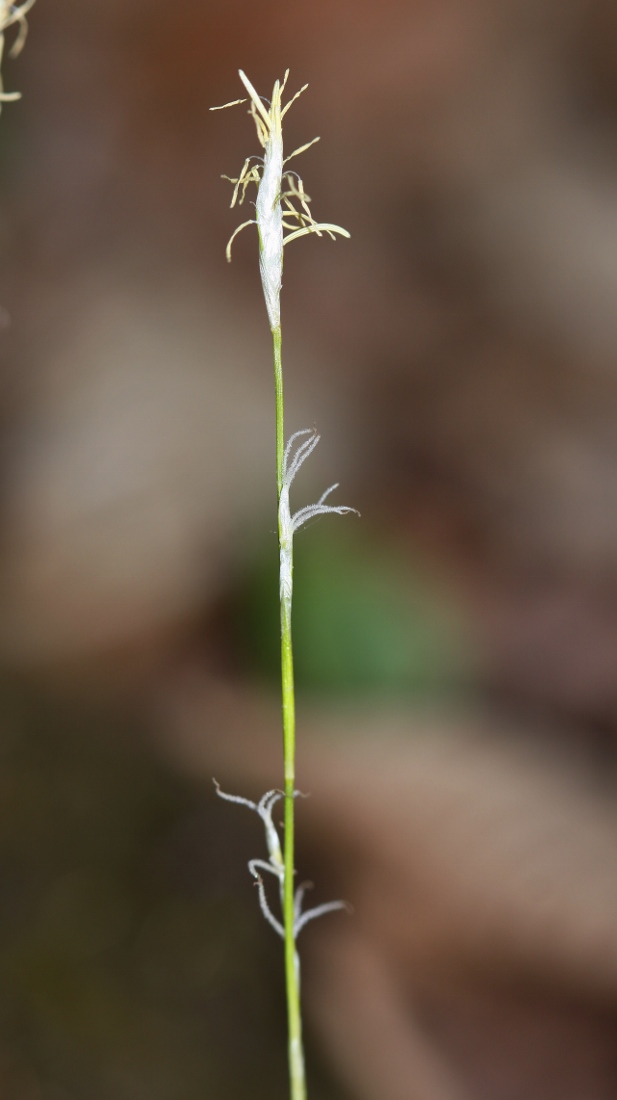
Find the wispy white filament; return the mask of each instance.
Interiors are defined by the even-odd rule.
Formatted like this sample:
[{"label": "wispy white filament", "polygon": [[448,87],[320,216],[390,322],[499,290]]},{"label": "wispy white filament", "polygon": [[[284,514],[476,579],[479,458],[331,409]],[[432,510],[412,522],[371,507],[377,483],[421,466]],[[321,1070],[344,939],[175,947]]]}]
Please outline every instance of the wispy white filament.
[{"label": "wispy white filament", "polygon": [[[278,880],[282,909],[285,871],[278,832],[272,820],[272,812],[275,805],[284,795],[282,791],[276,790],[269,791],[256,803],[243,797],[229,794],[222,791],[219,784],[214,780],[217,795],[227,801],[243,805],[257,813],[264,823],[269,860],[254,859],[248,862],[249,869],[256,881],[261,911],[264,917],[280,937],[284,939],[284,927],[271,911],[260,871],[265,871],[275,876]],[[294,909],[294,940],[309,922],[327,913],[342,909],[350,910],[346,902],[340,901],[328,902],[303,912],[302,907],[305,891],[313,885],[305,882],[295,890]],[[296,966],[299,971],[299,962],[296,953]],[[296,790],[295,797],[300,793]]]}]

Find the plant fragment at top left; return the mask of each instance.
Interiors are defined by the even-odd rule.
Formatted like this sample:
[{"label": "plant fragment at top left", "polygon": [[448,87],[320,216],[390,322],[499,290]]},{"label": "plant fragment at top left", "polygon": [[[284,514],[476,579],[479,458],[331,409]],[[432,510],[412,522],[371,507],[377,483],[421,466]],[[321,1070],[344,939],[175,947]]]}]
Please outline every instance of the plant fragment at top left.
[{"label": "plant fragment at top left", "polygon": [[12,102],[21,99],[21,92],[5,92],[1,68],[3,59],[5,43],[5,34],[12,26],[17,26],[17,34],[14,42],[9,51],[9,57],[16,58],[21,52],[25,44],[28,32],[27,14],[34,5],[35,0],[25,0],[20,4],[14,4],[6,0],[0,0],[0,111],[4,102]]}]

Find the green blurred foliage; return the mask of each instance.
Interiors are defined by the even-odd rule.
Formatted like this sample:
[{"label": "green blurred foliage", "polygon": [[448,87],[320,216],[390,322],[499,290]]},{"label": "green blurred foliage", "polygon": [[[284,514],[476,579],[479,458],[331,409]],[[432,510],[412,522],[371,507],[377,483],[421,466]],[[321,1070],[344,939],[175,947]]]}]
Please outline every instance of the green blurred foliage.
[{"label": "green blurred foliage", "polygon": [[[475,648],[472,632],[457,602],[421,562],[353,530],[351,519],[329,523],[321,520],[296,536],[294,584],[294,653],[297,691],[332,698],[385,697],[420,703],[440,703],[467,698],[474,688]],[[244,659],[250,668],[272,681],[279,678],[278,565],[275,539],[268,539],[247,571],[235,608],[236,633]]]}]

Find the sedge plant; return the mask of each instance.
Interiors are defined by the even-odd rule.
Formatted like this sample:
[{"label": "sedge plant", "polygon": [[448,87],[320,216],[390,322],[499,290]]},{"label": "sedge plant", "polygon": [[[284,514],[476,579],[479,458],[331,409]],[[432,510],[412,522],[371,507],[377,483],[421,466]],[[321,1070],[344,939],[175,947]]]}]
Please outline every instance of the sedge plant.
[{"label": "sedge plant", "polygon": [[[292,641],[293,535],[312,518],[325,513],[346,514],[355,509],[326,502],[338,484],[331,485],[316,502],[291,512],[290,491],[296,474],[318,444],[320,436],[312,428],[296,432],[286,441],[280,301],[285,246],[307,234],[350,237],[346,230],[335,224],[315,221],[301,177],[286,165],[318,140],[307,142],[285,158],[283,148],[283,118],[306,85],[283,105],[283,97],[289,73],[275,82],[270,101],[260,96],[242,70],[238,73],[249,97],[223,105],[229,107],[247,102],[264,155],[250,155],[236,178],[227,177],[233,186],[231,206],[242,205],[252,185],[257,187],[254,217],[240,224],[227,245],[227,260],[231,260],[231,247],[237,234],[250,225],[257,225],[260,273],[273,346],[276,438],[276,475],[278,506],[279,581],[284,788],[267,792],[258,803],[223,792],[216,783],[217,793],[226,800],[241,804],[258,813],[264,825],[269,860],[253,859],[248,866],[256,881],[261,909],[267,921],[284,941],[284,951],[288,1028],[290,1100],[306,1100],[307,1093],[303,1049],[300,992],[300,968],[296,941],[299,934],[308,921],[345,905],[335,900],[304,911],[303,904],[307,883],[295,887],[294,812],[296,794],[296,750],[294,675]],[[268,901],[262,873],[277,879],[282,919],[275,917]],[[283,845],[271,815],[280,799],[284,801]]]}]

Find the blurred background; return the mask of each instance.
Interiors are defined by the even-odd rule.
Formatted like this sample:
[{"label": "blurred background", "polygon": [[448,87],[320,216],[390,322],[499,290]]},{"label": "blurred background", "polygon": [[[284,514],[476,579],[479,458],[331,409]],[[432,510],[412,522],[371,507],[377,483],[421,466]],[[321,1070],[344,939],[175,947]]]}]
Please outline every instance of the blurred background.
[{"label": "blurred background", "polygon": [[264,95],[290,66],[290,89],[311,85],[288,117],[287,148],[321,136],[300,165],[316,218],[345,225],[351,241],[306,239],[288,247],[283,294],[288,431],[316,425],[323,441],[294,487],[299,506],[336,479],[358,518],[321,519],[297,537],[295,627],[300,736],[299,873],[315,878],[315,901],[345,896],[355,915],[333,915],[303,932],[307,1040],[312,1100],[617,1100],[617,6],[609,0],[322,0],[306,5],[238,0],[37,0],[24,55],[3,65],[7,88],[24,93],[0,118],[0,1090],[9,1100],[235,1100],[287,1094],[280,946],[260,916],[245,861],[263,853],[263,834],[249,813],[215,800],[211,778],[248,797],[280,784],[272,367],[254,236],[244,231],[227,266],[224,245],[239,221],[228,181],[258,144],[244,107],[210,115],[209,108],[240,96],[239,66]]}]

